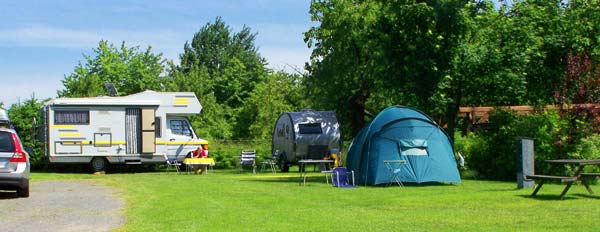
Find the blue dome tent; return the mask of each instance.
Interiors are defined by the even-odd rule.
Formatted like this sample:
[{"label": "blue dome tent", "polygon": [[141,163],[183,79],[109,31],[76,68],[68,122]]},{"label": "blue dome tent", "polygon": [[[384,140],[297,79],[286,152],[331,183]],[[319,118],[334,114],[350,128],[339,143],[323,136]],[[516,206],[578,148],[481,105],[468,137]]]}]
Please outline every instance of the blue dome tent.
[{"label": "blue dome tent", "polygon": [[404,160],[399,177],[402,182],[422,183],[427,182],[445,182],[460,183],[461,179],[458,171],[452,145],[449,136],[430,117],[415,109],[404,106],[392,106],[385,109],[366,125],[354,139],[350,146],[346,160],[347,167],[355,172],[356,182],[367,185],[372,185],[392,183],[391,175],[384,165],[384,160]]}]

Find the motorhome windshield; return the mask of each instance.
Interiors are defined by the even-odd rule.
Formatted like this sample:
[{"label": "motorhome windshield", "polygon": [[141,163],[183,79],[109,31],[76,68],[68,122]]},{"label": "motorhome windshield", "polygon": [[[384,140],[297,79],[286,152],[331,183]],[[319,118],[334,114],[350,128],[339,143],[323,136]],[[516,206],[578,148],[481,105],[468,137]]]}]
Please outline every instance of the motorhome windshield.
[{"label": "motorhome windshield", "polygon": [[187,136],[192,137],[192,133],[189,125],[187,121],[182,119],[172,119],[174,120],[170,120],[170,125],[171,133],[173,134]]}]

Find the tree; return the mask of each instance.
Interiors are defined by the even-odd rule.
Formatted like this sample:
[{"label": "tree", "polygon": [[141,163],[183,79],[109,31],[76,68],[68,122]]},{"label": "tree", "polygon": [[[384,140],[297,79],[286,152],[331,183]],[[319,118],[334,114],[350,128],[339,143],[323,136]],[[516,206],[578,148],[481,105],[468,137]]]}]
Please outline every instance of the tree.
[{"label": "tree", "polygon": [[207,137],[224,138],[241,137],[246,136],[249,125],[245,125],[237,122],[246,101],[257,84],[264,82],[268,74],[265,59],[261,57],[254,43],[256,34],[251,33],[250,28],[244,26],[240,32],[233,32],[219,16],[214,23],[208,23],[195,34],[191,42],[185,42],[184,51],[180,56],[181,64],[172,68],[171,77],[178,83],[171,86],[178,86],[178,90],[190,88],[184,86],[194,86],[193,88],[205,109],[201,120],[193,123],[202,124],[202,128],[208,133]]},{"label": "tree", "polygon": [[239,128],[248,128],[242,133],[242,137],[248,137],[256,139],[267,139],[272,137],[275,123],[280,115],[284,112],[295,111],[297,106],[304,105],[302,97],[303,91],[301,75],[295,74],[289,74],[282,72],[276,72],[267,76],[267,80],[256,85],[256,88],[252,91],[243,108],[240,119],[238,120]]},{"label": "tree", "polygon": [[412,105],[421,108],[427,112],[438,112],[438,105],[433,102],[438,85],[451,70],[451,62],[466,28],[463,11],[465,2],[456,0],[432,1],[353,1],[328,0],[312,2],[310,10],[312,20],[321,23],[305,33],[305,41],[313,50],[308,68],[310,75],[307,80],[309,94],[320,99],[318,106],[337,109],[342,122],[350,120],[353,136],[363,127],[366,116],[391,104]]},{"label": "tree", "polygon": [[39,100],[33,96],[29,99],[28,99],[22,103],[14,104],[8,109],[9,118],[14,127],[15,130],[19,135],[24,147],[29,147],[34,150],[30,154],[30,162],[34,165],[39,165],[43,163],[44,150],[43,146],[43,142],[35,140],[34,136],[36,136],[33,121],[39,124],[43,123],[39,111],[43,104],[43,101]]},{"label": "tree", "polygon": [[190,117],[192,125],[198,135],[204,138],[231,138],[233,134],[233,125],[227,121],[227,107],[217,103],[214,93],[213,83],[210,78],[206,68],[193,66],[184,73],[176,70],[179,68],[171,63],[171,71],[169,75],[171,79],[168,83],[167,90],[172,91],[189,91],[195,93],[203,107],[201,115]]},{"label": "tree", "polygon": [[98,48],[93,49],[94,57],[90,56],[84,55],[85,63],[79,63],[75,68],[74,72],[65,77],[62,81],[65,89],[57,91],[60,97],[85,97],[106,95],[104,83],[113,83],[121,96],[144,91],[148,89],[157,90],[162,90],[165,79],[161,76],[165,71],[165,61],[162,57],[162,54],[153,54],[150,46],[144,52],[138,51],[140,47],[127,48],[124,41],[119,48],[103,40],[99,44]]},{"label": "tree", "polygon": [[250,28],[244,26],[239,32],[235,33],[225,23],[219,16],[214,23],[208,23],[197,32],[190,43],[186,42],[184,46],[184,51],[180,56],[181,62],[179,70],[185,73],[195,67],[205,69],[208,74],[210,80],[218,103],[227,105],[233,108],[241,107],[245,98],[247,98],[256,84],[264,80],[267,74],[266,63],[265,59],[261,57],[255,45],[254,45],[256,34],[251,33]]}]

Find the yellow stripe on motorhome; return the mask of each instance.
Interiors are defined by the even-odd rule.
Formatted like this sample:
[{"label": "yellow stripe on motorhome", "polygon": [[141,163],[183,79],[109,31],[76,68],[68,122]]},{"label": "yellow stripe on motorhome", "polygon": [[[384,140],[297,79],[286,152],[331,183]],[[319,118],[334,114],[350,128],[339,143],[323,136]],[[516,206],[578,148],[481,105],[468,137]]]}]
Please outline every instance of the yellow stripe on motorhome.
[{"label": "yellow stripe on motorhome", "polygon": [[83,135],[80,133],[59,133],[59,137],[80,137]]},{"label": "yellow stripe on motorhome", "polygon": [[74,125],[50,125],[50,128],[55,129],[73,129],[74,127]]},{"label": "yellow stripe on motorhome", "polygon": [[187,98],[175,98],[173,104],[176,105],[188,105],[189,103],[189,99]]},{"label": "yellow stripe on motorhome", "polygon": [[63,142],[59,142],[63,145],[80,145],[83,143],[80,141],[65,141]]},{"label": "yellow stripe on motorhome", "polygon": [[112,141],[112,143],[109,141],[96,141],[95,144],[100,145],[105,145],[109,144],[116,145],[124,145],[126,144],[125,141]]},{"label": "yellow stripe on motorhome", "polygon": [[179,141],[156,141],[156,144],[159,145],[204,145],[209,143],[205,141],[187,141],[183,142]]}]

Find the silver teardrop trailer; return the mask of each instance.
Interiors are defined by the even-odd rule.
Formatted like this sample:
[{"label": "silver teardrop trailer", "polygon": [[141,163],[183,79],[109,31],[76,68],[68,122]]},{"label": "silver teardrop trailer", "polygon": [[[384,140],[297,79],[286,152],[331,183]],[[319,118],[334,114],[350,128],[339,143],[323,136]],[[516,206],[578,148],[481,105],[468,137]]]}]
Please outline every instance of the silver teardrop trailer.
[{"label": "silver teardrop trailer", "polygon": [[272,153],[274,157],[277,157],[280,168],[283,173],[289,171],[289,166],[295,164],[302,159],[320,159],[331,154],[332,150],[336,149],[341,152],[341,130],[335,113],[331,111],[302,110],[298,112],[285,112],[280,115],[274,128],[272,143]]},{"label": "silver teardrop trailer", "polygon": [[51,163],[76,163],[89,164],[93,171],[100,171],[106,169],[109,164],[136,164],[156,162],[165,162],[165,156],[182,161],[186,155],[202,146],[206,149],[208,145],[207,141],[198,137],[186,117],[200,113],[202,108],[197,98],[193,92],[163,92],[145,91],[140,93],[119,97],[59,98],[46,102],[42,109],[42,123],[40,139],[45,142],[45,152],[47,160]]}]

